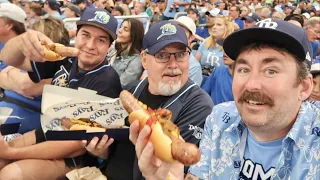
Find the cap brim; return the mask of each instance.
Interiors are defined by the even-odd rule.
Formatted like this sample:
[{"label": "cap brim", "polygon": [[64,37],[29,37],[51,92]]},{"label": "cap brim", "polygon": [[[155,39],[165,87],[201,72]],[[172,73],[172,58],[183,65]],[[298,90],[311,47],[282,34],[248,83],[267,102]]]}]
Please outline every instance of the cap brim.
[{"label": "cap brim", "polygon": [[248,16],[244,17],[242,17],[241,20],[244,20],[250,22],[254,22],[254,19]]},{"label": "cap brim", "polygon": [[148,49],[148,53],[152,55],[155,55],[157,53],[166,46],[173,43],[180,43],[184,45],[190,50],[192,49],[187,45],[189,44],[185,44],[183,41],[173,40],[165,40],[160,42],[159,42],[148,48],[146,49]]},{"label": "cap brim", "polygon": [[304,48],[298,40],[288,34],[273,29],[267,28],[249,28],[247,29],[241,30],[233,33],[226,38],[223,45],[224,49],[226,53],[231,59],[236,60],[242,48],[252,43],[264,42],[265,43],[275,44],[286,49],[290,52],[298,57],[299,59],[304,61],[306,57],[306,53],[304,50]]},{"label": "cap brim", "polygon": [[111,42],[116,39],[116,34],[114,32],[107,28],[96,23],[87,21],[77,21],[76,24],[79,25],[90,25],[95,26],[105,31],[111,36],[112,40]]},{"label": "cap brim", "polygon": [[311,70],[310,73],[314,75],[316,74],[320,74],[320,70]]}]

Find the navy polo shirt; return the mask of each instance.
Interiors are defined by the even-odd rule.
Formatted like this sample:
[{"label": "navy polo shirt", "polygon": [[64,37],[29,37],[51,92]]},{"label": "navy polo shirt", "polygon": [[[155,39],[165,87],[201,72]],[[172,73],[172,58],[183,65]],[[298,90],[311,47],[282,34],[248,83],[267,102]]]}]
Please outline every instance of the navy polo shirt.
[{"label": "navy polo shirt", "polygon": [[70,57],[61,61],[40,63],[31,61],[33,72],[29,72],[29,75],[32,80],[37,83],[42,79],[53,78],[53,79],[51,84],[63,87],[68,87],[74,89],[80,87],[92,90],[97,91],[97,94],[113,98],[118,98],[122,89],[119,77],[116,71],[105,61],[91,71],[84,71],[86,72],[79,71],[77,58]]}]

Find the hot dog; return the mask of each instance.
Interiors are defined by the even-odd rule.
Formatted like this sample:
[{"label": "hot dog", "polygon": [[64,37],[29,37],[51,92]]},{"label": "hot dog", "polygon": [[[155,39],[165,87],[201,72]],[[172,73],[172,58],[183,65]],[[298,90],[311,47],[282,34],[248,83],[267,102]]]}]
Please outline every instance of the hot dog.
[{"label": "hot dog", "polygon": [[66,57],[78,56],[79,52],[80,51],[76,48],[71,47],[67,47],[63,45],[58,43],[56,43],[52,44],[42,45],[44,49],[44,56],[46,60],[51,61],[56,61],[64,59]]},{"label": "hot dog", "polygon": [[101,131],[105,131],[106,129],[104,128],[99,124],[86,119],[81,119],[77,120],[77,119],[64,118],[61,120],[61,124],[66,128],[64,129],[71,130],[92,130]]},{"label": "hot dog", "polygon": [[141,130],[145,125],[149,125],[151,127],[152,131],[149,139],[153,145],[156,157],[157,157],[163,161],[170,163],[176,160],[183,164],[188,166],[197,163],[200,159],[200,152],[197,146],[190,143],[186,143],[180,135],[180,130],[176,125],[172,123],[171,119],[172,115],[171,111],[164,109],[153,110],[149,108],[144,104],[136,99],[130,92],[124,90],[120,94],[120,99],[123,106],[129,114],[129,124],[134,123],[132,122],[139,119],[140,125]]}]

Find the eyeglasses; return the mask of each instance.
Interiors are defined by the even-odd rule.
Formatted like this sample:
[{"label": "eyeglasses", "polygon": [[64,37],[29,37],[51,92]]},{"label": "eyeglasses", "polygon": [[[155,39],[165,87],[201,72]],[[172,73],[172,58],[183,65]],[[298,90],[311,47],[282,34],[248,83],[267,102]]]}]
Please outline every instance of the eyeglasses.
[{"label": "eyeglasses", "polygon": [[[172,54],[173,55],[174,55],[176,61],[181,62],[183,62],[189,59],[188,56],[190,55],[190,51],[185,51],[183,52],[177,52],[173,53],[165,52],[159,52],[154,55],[155,59],[156,62],[161,63],[167,63],[170,59]],[[148,51],[147,53],[149,54]]]}]

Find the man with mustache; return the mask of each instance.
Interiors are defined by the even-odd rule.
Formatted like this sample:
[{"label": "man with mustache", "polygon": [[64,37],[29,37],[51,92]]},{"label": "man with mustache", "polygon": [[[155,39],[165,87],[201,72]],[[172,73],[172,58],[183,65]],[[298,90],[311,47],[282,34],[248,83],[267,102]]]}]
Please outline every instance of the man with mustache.
[{"label": "man with mustache", "polygon": [[[137,99],[153,109],[164,108],[171,110],[173,116],[172,120],[180,129],[182,137],[188,142],[198,144],[201,138],[205,119],[211,112],[213,105],[209,96],[201,88],[188,78],[190,49],[188,45],[188,40],[184,29],[174,21],[163,21],[152,26],[145,36],[143,41],[142,62],[143,67],[148,71],[148,77],[140,81],[129,84],[125,89],[129,90]],[[112,145],[105,173],[109,180],[132,179],[137,180],[143,178],[139,170],[134,146],[130,141],[124,142],[116,142]]]},{"label": "man with mustache", "polygon": [[[77,22],[78,28],[76,39],[75,46],[81,53],[76,57],[67,57],[63,60],[54,62],[49,62],[44,60],[44,51],[40,43],[52,43],[52,41],[42,33],[30,30],[23,34],[8,41],[1,53],[1,59],[8,64],[28,71],[31,78],[35,83],[45,78],[54,78],[51,84],[76,89],[80,87],[97,91],[97,94],[113,98],[118,97],[121,91],[121,86],[119,77],[115,70],[109,65],[105,59],[111,43],[116,37],[117,20],[104,9],[94,8],[89,8],[83,12],[80,21]],[[107,159],[107,153],[101,154],[98,152],[105,150],[113,141],[112,137],[110,139],[105,135],[98,143],[98,138],[94,138],[88,144],[80,141],[47,141],[42,128],[26,133],[22,136],[12,141],[6,143],[0,133],[0,179],[59,179],[65,177],[66,173],[77,167],[96,165],[97,160],[94,156],[98,156],[103,159]],[[86,150],[90,151],[93,156],[88,154]]]},{"label": "man with mustache", "polygon": [[257,23],[254,27],[233,33],[224,40],[224,49],[227,55],[235,61],[233,77],[233,91],[235,102],[228,102],[216,105],[207,119],[200,144],[201,158],[200,162],[190,167],[188,175],[184,177],[182,164],[176,163],[169,164],[162,162],[153,163],[155,158],[152,143],[144,143],[143,141],[150,133],[150,128],[146,126],[139,134],[138,130],[138,124],[131,124],[130,136],[139,138],[131,140],[136,143],[136,148],[140,169],[146,179],[169,179],[173,180],[222,179],[320,179],[319,167],[320,161],[319,155],[320,143],[320,110],[312,104],[306,101],[311,93],[313,87],[312,78],[309,69],[311,62],[309,41],[304,30],[286,21],[267,19]]}]

